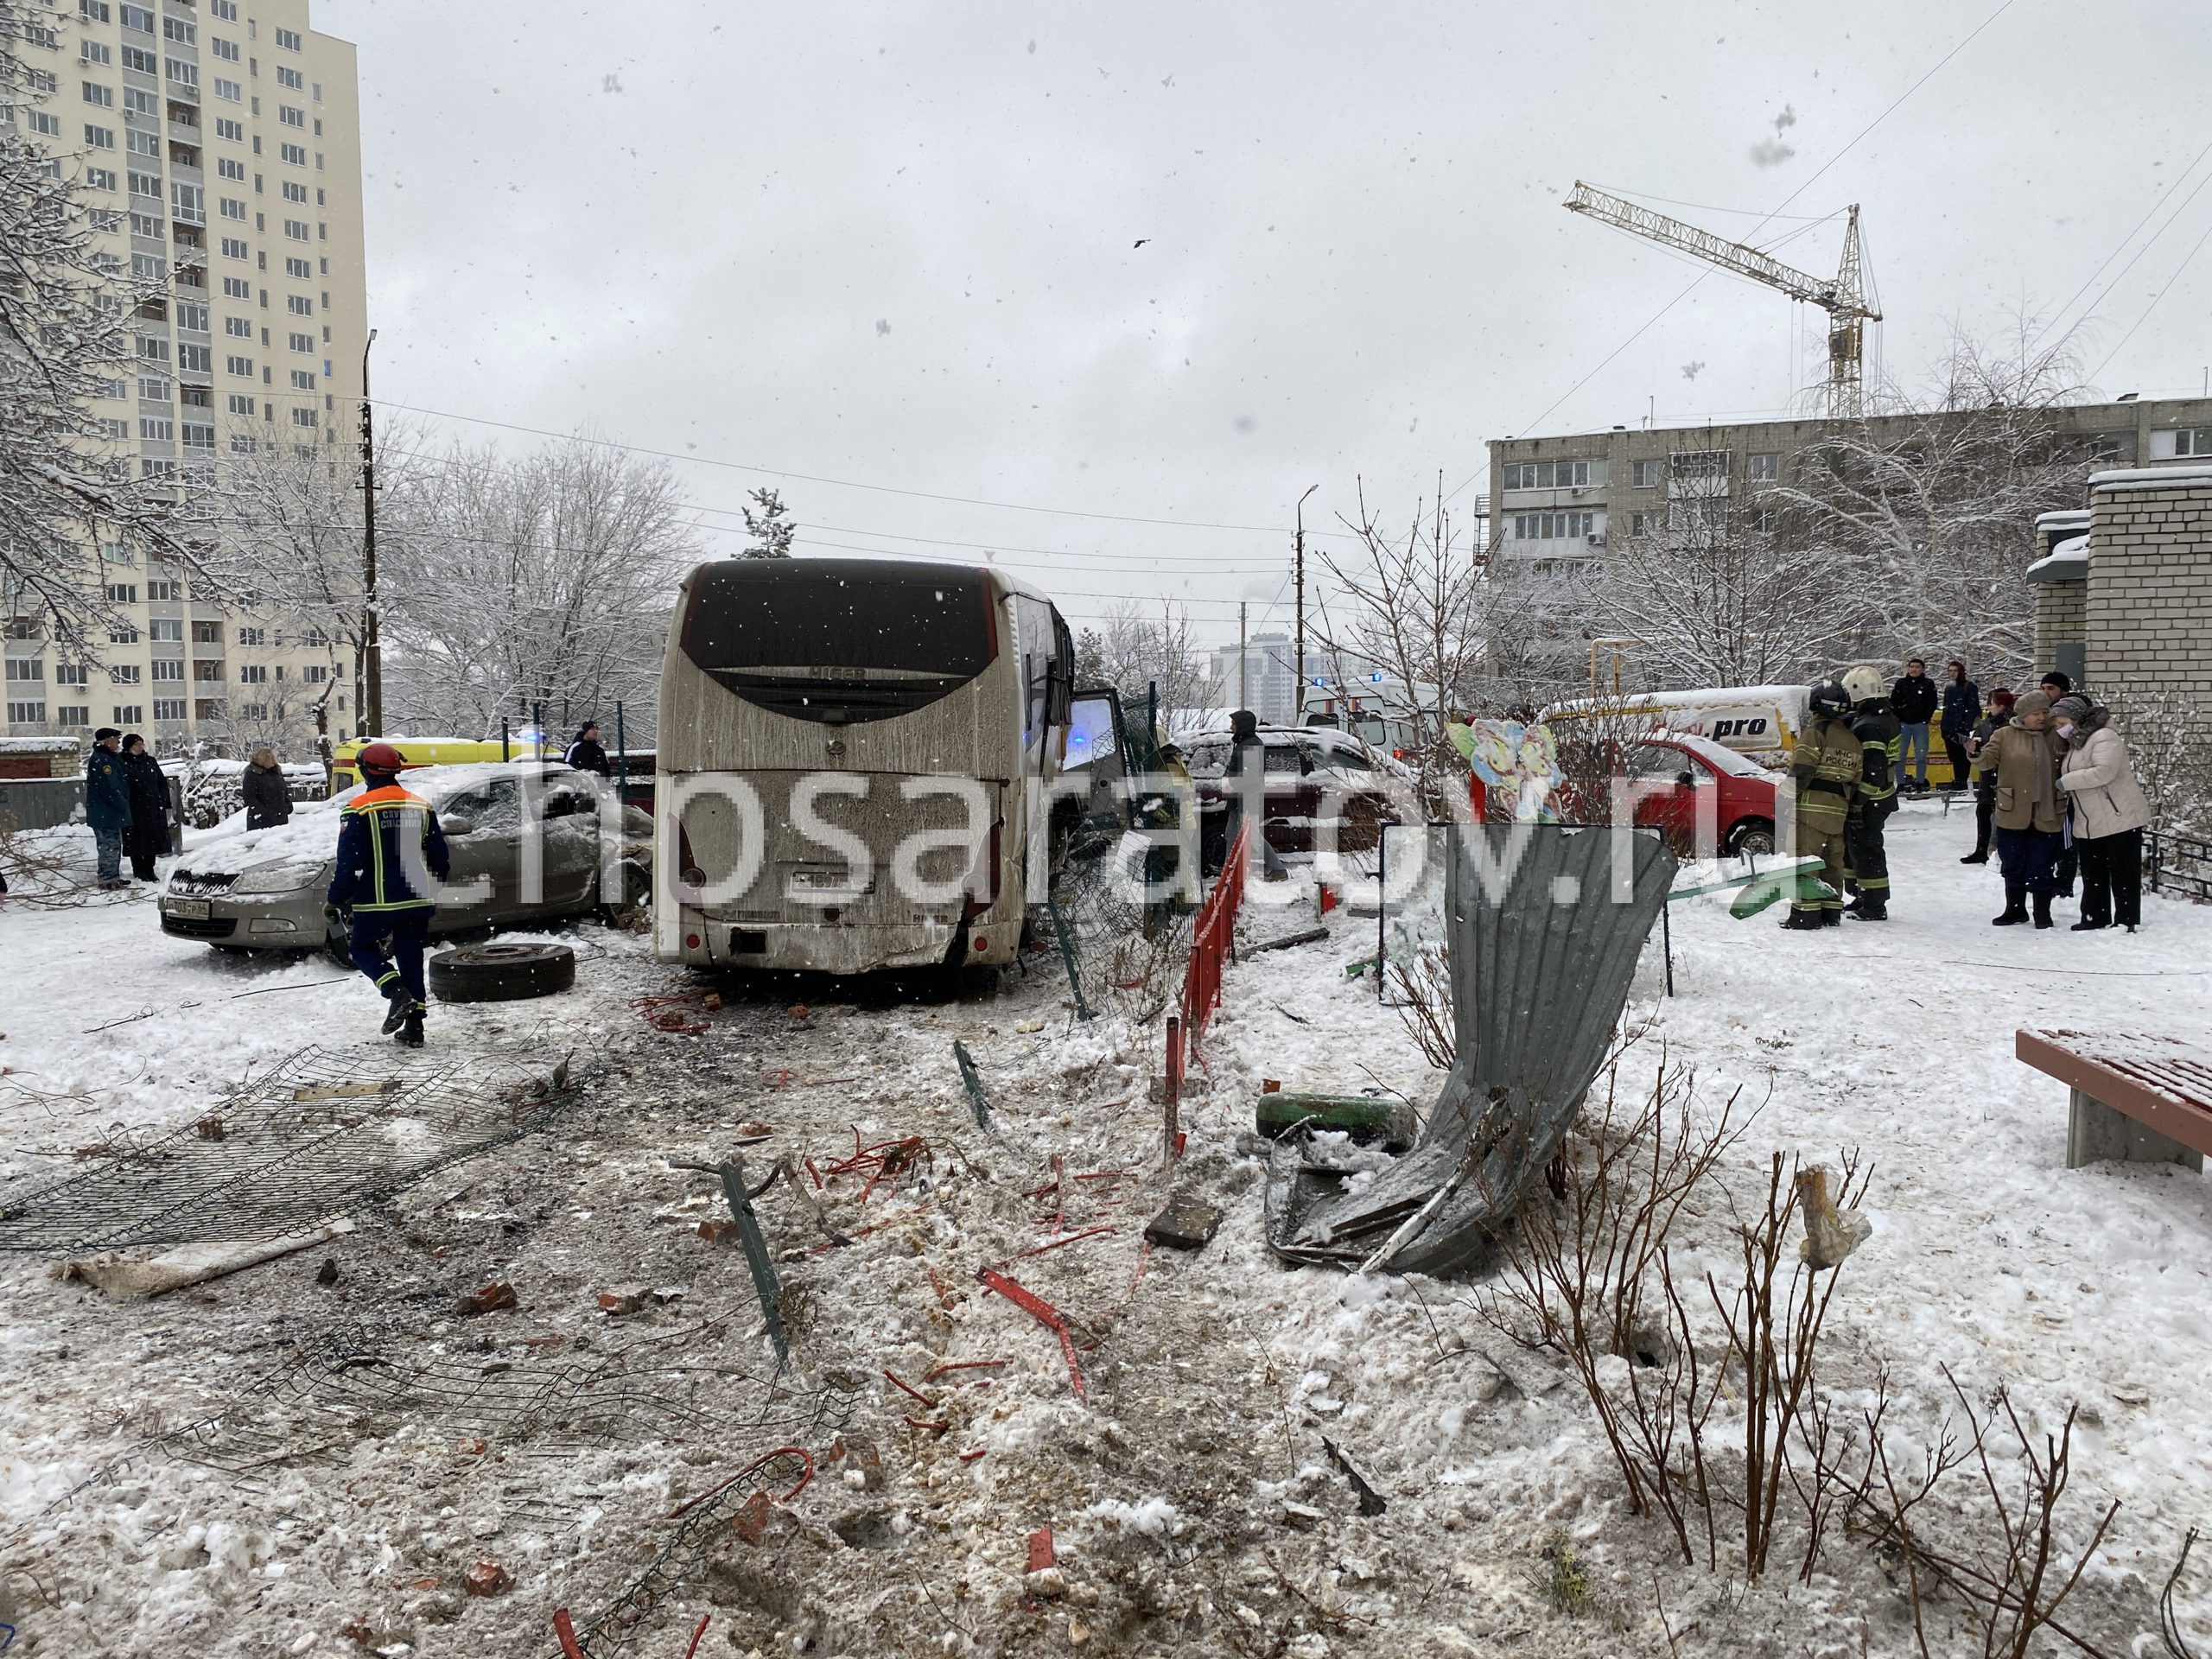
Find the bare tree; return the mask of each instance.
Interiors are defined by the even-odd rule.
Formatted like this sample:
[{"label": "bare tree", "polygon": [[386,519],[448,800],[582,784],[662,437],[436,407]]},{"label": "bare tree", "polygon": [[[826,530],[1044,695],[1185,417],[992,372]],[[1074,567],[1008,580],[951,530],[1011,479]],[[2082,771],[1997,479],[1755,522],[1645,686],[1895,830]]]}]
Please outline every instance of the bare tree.
[{"label": "bare tree", "polygon": [[751,505],[741,510],[752,541],[741,556],[750,558],[791,558],[792,543],[799,525],[785,518],[787,511],[777,489],[763,488],[750,492],[750,499],[760,509],[757,515]]},{"label": "bare tree", "polygon": [[643,713],[652,708],[674,586],[696,551],[682,498],[668,468],[603,446],[572,440],[518,460],[456,444],[384,509],[385,582],[387,699],[397,719],[467,734],[491,731],[502,715],[543,702],[590,715],[622,698]]},{"label": "bare tree", "polygon": [[1796,528],[1762,529],[1750,513],[1720,509],[1687,514],[1680,528],[1616,541],[1605,563],[1608,629],[1638,640],[1637,652],[1645,671],[1669,688],[1766,684],[1802,679],[1831,658],[1836,641],[1851,629],[1861,603],[1846,566],[1826,542],[1808,541]]},{"label": "bare tree", "polygon": [[1847,422],[1799,457],[1796,478],[1778,484],[1771,499],[1798,518],[1808,542],[1829,542],[1861,612],[1857,639],[1843,641],[1844,653],[1891,658],[1940,647],[2017,673],[2030,666],[2033,612],[2024,575],[2033,552],[2033,520],[2041,512],[2079,505],[2091,460],[2060,428],[2058,409],[2077,395],[2071,339],[2038,345],[2031,337],[2032,319],[2022,318],[2011,345],[1993,347],[1956,330],[1927,394],[1915,397],[1891,389],[1880,421]]},{"label": "bare tree", "polygon": [[[135,373],[167,374],[163,361],[139,362],[131,315],[163,292],[163,281],[136,278],[94,241],[116,214],[85,201],[74,159],[48,154],[12,124],[0,128],[0,623],[46,631],[69,654],[97,662],[110,629],[126,621],[105,601],[94,550],[107,544],[131,547],[191,573],[212,590],[225,587],[222,563],[172,477],[134,478],[131,458],[115,450],[124,428],[92,412],[96,399],[124,397]],[[29,67],[8,48],[31,23],[29,8],[0,0],[0,101],[32,109],[55,91],[54,75]]]},{"label": "bare tree", "polygon": [[1103,629],[1084,629],[1077,639],[1076,678],[1079,686],[1107,685],[1120,691],[1126,709],[1141,710],[1156,687],[1159,718],[1163,730],[1175,731],[1218,708],[1223,689],[1193,638],[1188,613],[1162,601],[1156,616],[1134,601],[1117,604],[1109,613]]}]

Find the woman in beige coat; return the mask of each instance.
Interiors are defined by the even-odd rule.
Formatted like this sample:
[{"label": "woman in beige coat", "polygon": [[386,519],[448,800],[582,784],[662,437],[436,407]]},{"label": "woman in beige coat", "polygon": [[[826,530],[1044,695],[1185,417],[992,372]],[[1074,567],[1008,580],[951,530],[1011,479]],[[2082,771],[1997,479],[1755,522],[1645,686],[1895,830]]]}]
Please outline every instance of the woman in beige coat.
[{"label": "woman in beige coat", "polygon": [[2091,707],[2083,697],[2070,696],[2060,699],[2052,710],[2057,734],[2067,745],[2057,783],[2071,804],[2075,837],[2081,854],[2082,914],[2073,931],[2101,930],[2117,921],[2133,933],[2139,923],[2142,835],[2152,815],[2134,774],[2124,741],[2111,724],[2107,709]]},{"label": "woman in beige coat", "polygon": [[2057,750],[2050,726],[2050,699],[2039,691],[2021,695],[2015,703],[2013,721],[1993,734],[1982,753],[1982,769],[1993,779],[1995,842],[2005,886],[2006,908],[1993,923],[2005,927],[2029,922],[2028,899],[2032,896],[2034,925],[2039,929],[2053,926],[2050,906],[2057,890],[2056,862],[2063,845],[2063,796],[2056,788]]}]

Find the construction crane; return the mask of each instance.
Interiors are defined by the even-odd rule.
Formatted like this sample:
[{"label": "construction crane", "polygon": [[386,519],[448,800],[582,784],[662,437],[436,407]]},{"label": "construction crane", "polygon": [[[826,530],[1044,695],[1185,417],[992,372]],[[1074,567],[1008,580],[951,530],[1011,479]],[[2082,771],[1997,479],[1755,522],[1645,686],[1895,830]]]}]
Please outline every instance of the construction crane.
[{"label": "construction crane", "polygon": [[1829,314],[1827,409],[1832,418],[1857,418],[1863,411],[1864,324],[1882,318],[1866,304],[1861,284],[1862,256],[1857,203],[1850,206],[1840,271],[1832,281],[1800,272],[1750,245],[1730,241],[1577,181],[1565,207],[1778,289],[1796,300],[1817,305]]}]

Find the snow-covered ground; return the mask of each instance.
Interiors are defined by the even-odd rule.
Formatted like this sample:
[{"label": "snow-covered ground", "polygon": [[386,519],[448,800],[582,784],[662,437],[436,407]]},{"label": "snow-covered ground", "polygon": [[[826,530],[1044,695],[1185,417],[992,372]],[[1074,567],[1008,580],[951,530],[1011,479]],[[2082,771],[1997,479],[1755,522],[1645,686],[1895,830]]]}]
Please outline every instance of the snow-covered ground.
[{"label": "snow-covered ground", "polygon": [[[688,988],[630,935],[581,926],[577,989],[545,1001],[435,1010],[430,1048],[578,1054],[582,1097],[556,1129],[482,1154],[372,1209],[335,1244],[150,1303],[112,1303],[22,1257],[0,1261],[0,1548],[26,1650],[60,1655],[553,1652],[552,1610],[598,1618],[674,1533],[671,1511],[784,1444],[826,1459],[756,1543],[721,1533],[703,1570],[662,1597],[621,1652],[677,1655],[705,1614],[703,1652],[1849,1654],[1910,1651],[1900,1591],[1859,1541],[1836,1539],[1809,1584],[1779,1568],[1759,1587],[1673,1562],[1655,1524],[1629,1515],[1586,1400],[1541,1357],[1503,1349],[1459,1285],[1284,1270],[1263,1248],[1249,1111],[1260,1085],[1432,1096],[1439,1077],[1350,962],[1372,950],[1372,920],[1338,915],[1330,938],[1234,966],[1205,1047],[1211,1086],[1183,1105],[1190,1151],[1173,1179],[1224,1207],[1221,1233],[1197,1255],[1142,1250],[1138,1232],[1160,1200],[1157,1023],[1074,1022],[1052,956],[984,1000],[732,985],[698,1035],[652,1029],[636,1001]],[[1828,1384],[1862,1389],[1885,1367],[1906,1435],[1933,1425],[1946,1365],[1979,1397],[2001,1382],[2044,1428],[2076,1402],[2075,1492],[2122,1501],[2076,1620],[2113,1652],[2157,1653],[2156,1599],[2188,1527],[2212,1522],[2212,1185],[2173,1166],[2064,1167],[2065,1090],[2012,1057],[2020,1025],[2205,1034],[2212,997],[2212,911],[2151,898],[2140,934],[1996,929],[1994,870],[1959,866],[1972,823],[1913,802],[1892,822],[1893,920],[1804,936],[1727,915],[1725,895],[1678,907],[1671,999],[1655,941],[1637,976],[1618,1090],[1632,1097],[1660,1058],[1695,1070],[1698,1097],[1764,1103],[1724,1174],[1747,1192],[1775,1150],[1830,1162],[1854,1147],[1873,1166],[1872,1237],[1842,1269]],[[382,1058],[372,994],[324,961],[235,960],[162,935],[147,897],[0,912],[0,1207],[92,1146],[194,1122],[234,1083],[313,1042]],[[690,1428],[622,1401],[584,1446],[537,1418],[481,1430],[416,1405],[371,1420],[285,1419],[264,1465],[146,1446],[347,1330],[398,1366],[444,1378],[635,1377],[639,1397],[715,1380]],[[709,1164],[761,1124],[749,1166],[812,1160],[835,1249],[779,1180],[759,1202],[791,1297],[794,1373],[777,1406],[742,1257],[695,1232],[724,1213]],[[1082,1401],[1052,1334],[976,1279],[992,1264],[1079,1322]],[[1545,1543],[1563,1532],[1590,1573],[1591,1606],[1570,1617],[1537,1584]],[[874,1188],[830,1168],[855,1149],[914,1135],[930,1156]],[[2177,1608],[2199,1644],[2212,1638],[2212,1574],[2192,1568]],[[979,1129],[949,1052],[957,1037],[976,1054],[994,1109]],[[518,1308],[468,1319],[454,1299],[491,1278],[514,1284]],[[602,1314],[599,1294],[628,1281],[678,1294],[632,1315]],[[1362,1516],[1322,1437],[1362,1468],[1389,1507]],[[1249,938],[1307,925],[1255,887]],[[1055,1578],[1024,1580],[1028,1535],[1055,1530]],[[515,1579],[503,1596],[464,1594],[466,1569],[488,1560]],[[1692,1248],[1714,1242],[1708,1212],[1685,1224]]]}]

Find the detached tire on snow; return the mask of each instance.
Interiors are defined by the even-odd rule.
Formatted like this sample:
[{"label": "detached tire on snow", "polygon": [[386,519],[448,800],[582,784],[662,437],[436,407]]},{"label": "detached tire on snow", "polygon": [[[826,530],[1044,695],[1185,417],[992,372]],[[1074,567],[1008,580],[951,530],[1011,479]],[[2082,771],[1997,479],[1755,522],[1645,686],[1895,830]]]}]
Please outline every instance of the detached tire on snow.
[{"label": "detached tire on snow", "polygon": [[440,1001],[474,1002],[528,999],[569,989],[575,982],[575,959],[572,948],[563,944],[489,943],[460,947],[429,957],[427,965],[428,988]]}]

